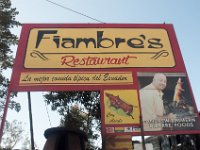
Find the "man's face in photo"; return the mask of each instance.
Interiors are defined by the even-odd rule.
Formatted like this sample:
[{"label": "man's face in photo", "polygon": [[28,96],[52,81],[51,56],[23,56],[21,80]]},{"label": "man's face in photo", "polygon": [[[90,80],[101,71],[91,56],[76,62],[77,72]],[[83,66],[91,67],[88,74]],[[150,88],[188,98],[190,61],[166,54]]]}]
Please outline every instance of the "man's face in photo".
[{"label": "man's face in photo", "polygon": [[167,80],[165,75],[163,74],[157,74],[154,76],[153,83],[153,84],[157,90],[164,90],[166,87]]}]

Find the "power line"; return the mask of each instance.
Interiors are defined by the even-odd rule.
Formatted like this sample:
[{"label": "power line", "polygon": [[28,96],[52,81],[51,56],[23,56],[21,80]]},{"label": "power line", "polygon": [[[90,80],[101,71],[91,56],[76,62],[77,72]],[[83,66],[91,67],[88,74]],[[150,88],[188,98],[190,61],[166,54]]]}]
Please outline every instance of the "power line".
[{"label": "power line", "polygon": [[51,127],[52,127],[50,118],[49,113],[48,111],[46,102],[45,101],[45,106],[48,118],[50,126]]},{"label": "power line", "polygon": [[84,14],[72,9],[59,4],[51,1],[49,0],[45,0],[48,2],[53,4],[62,8],[70,11],[83,16],[96,21],[100,23],[105,23],[97,19]]}]

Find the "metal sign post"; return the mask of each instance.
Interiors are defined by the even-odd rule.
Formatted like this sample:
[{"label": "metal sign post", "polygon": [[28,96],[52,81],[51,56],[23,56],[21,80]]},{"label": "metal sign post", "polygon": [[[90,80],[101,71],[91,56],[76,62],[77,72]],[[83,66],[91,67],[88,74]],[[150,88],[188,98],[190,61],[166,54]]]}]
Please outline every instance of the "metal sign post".
[{"label": "metal sign post", "polygon": [[31,99],[30,92],[26,93],[28,94],[28,101],[29,115],[30,127],[31,141],[31,150],[35,150],[34,145],[34,137],[33,128],[32,115]]}]

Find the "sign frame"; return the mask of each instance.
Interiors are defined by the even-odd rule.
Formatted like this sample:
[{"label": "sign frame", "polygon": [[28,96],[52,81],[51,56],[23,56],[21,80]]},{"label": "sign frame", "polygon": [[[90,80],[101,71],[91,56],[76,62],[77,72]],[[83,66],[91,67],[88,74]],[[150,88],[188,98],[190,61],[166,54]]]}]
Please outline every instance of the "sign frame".
[{"label": "sign frame", "polygon": [[[113,91],[125,89],[132,90],[136,90],[138,94],[139,106],[141,108],[139,89],[139,84],[138,73],[184,73],[186,77],[187,87],[190,94],[190,97],[193,102],[194,112],[197,116],[198,113],[194,98],[184,63],[176,37],[173,25],[169,24],[23,24],[22,31],[19,43],[16,57],[13,69],[13,73],[11,79],[10,90],[15,92],[16,91],[68,91],[99,90],[101,93],[102,134],[105,135],[110,134],[115,135],[142,135],[177,134],[189,133],[194,134],[200,133],[200,129],[199,128],[192,130],[186,130],[170,131],[170,130],[135,132],[123,132],[119,133],[113,132],[107,132],[106,128],[134,127],[137,128],[143,125],[141,121],[139,124],[125,123],[127,124],[109,124],[105,123],[106,115],[105,105],[104,101],[105,97],[102,93],[106,91],[113,90]],[[30,67],[33,62],[24,65],[29,59],[25,60],[28,52],[26,51],[30,46],[28,45],[29,37],[35,38],[31,34],[33,29],[48,30],[54,30],[65,29],[69,29],[86,31],[90,29],[97,31],[103,31],[108,29],[112,29],[112,31],[118,30],[131,29],[147,29],[153,30],[160,29],[165,30],[169,39],[168,46],[169,44],[172,51],[171,56],[174,62],[172,64],[165,66],[154,66],[154,62],[149,66],[130,66],[126,67],[122,66],[118,67],[117,65],[113,67],[109,66],[107,67],[103,65],[99,67],[86,67],[70,68],[60,67],[56,68],[55,66],[46,68],[39,65],[35,67]],[[70,75],[68,76],[72,79],[62,84],[62,80],[53,83],[52,73],[57,78],[61,78],[63,74]],[[153,46],[153,49],[158,49],[162,47],[160,42],[162,40],[153,36],[149,39],[145,41],[150,42],[152,39],[154,44],[158,42],[157,44]],[[129,47],[134,45],[134,40],[141,42],[141,38],[145,39],[143,31],[139,30],[143,36],[142,35],[138,41],[138,35],[129,40]],[[83,79],[79,82],[75,80],[75,75],[80,75]],[[107,60],[106,63],[115,62],[119,61],[119,57],[118,59]],[[110,41],[110,37],[102,37],[102,34],[98,33],[101,37],[101,41],[103,38]],[[109,52],[110,45],[105,48],[111,55],[113,51]],[[128,53],[126,59],[122,62],[126,65],[129,54]],[[141,43],[135,43],[135,45],[141,47]],[[109,82],[105,80],[109,74]],[[51,83],[47,83],[46,79],[51,80]],[[122,38],[118,37],[117,40],[125,40]],[[198,116],[197,118],[197,123],[200,124]],[[41,73],[43,75],[37,78]],[[33,41],[37,42],[37,38]],[[152,47],[151,43],[148,47]],[[94,77],[90,75],[94,73]],[[116,34],[119,36],[118,31]],[[71,54],[69,51],[67,54]],[[87,55],[87,52],[83,53]],[[74,55],[78,55],[76,52]],[[101,56],[101,53],[97,54]],[[33,42],[34,45],[37,44]],[[158,54],[159,56],[163,54]],[[61,76],[56,76],[58,74]],[[122,78],[125,80],[120,80]],[[78,61],[78,59],[74,61]]]}]

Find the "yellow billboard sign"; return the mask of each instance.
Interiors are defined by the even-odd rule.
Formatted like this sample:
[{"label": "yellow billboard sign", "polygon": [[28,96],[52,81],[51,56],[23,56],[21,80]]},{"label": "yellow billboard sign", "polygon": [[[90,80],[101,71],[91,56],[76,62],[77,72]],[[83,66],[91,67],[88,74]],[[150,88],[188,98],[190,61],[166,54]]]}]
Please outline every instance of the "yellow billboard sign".
[{"label": "yellow billboard sign", "polygon": [[[98,90],[101,94],[102,137],[108,135],[139,135],[144,131],[144,135],[153,134],[167,133],[171,134],[175,131],[183,133],[199,133],[200,129],[199,123],[198,112],[195,108],[195,104],[191,89],[188,85],[189,81],[174,30],[173,25],[169,24],[23,24],[22,31],[16,56],[10,86],[11,91],[90,91]],[[162,113],[163,117],[172,113],[177,116],[194,115],[189,124],[185,124],[184,120],[174,119],[172,123],[165,120],[159,119],[159,117],[145,117],[146,106],[152,111],[146,104],[147,99],[143,100],[140,91],[151,83],[157,73],[165,74],[167,79],[167,84],[165,89],[163,98],[169,100],[160,105],[163,109],[158,116]],[[174,89],[179,78],[183,83],[184,93],[181,93],[182,97],[181,101],[185,100],[184,108],[179,108],[177,104],[173,106]],[[180,115],[180,111],[175,112],[175,108],[184,112]],[[159,125],[158,127],[153,123],[158,120]],[[149,128],[145,128],[145,121]]]},{"label": "yellow billboard sign", "polygon": [[142,67],[174,67],[175,63],[174,56],[172,51],[172,47],[170,43],[169,36],[166,29],[160,28],[34,28],[30,30],[27,44],[24,65],[25,68],[107,68]]},{"label": "yellow billboard sign", "polygon": [[133,84],[133,81],[132,72],[105,72],[101,71],[103,72],[67,72],[69,73],[61,72],[57,73],[53,72],[44,72],[46,73],[38,72],[25,72],[21,73],[19,85],[20,83],[20,86],[25,86],[30,85],[28,86],[35,85],[75,85],[115,85],[115,84],[119,85],[123,84],[121,85],[127,84],[125,85],[132,84]]},{"label": "yellow billboard sign", "polygon": [[105,142],[105,148],[108,150],[133,150],[132,140],[132,136],[130,135],[121,135],[119,136],[107,136]]},{"label": "yellow billboard sign", "polygon": [[[135,90],[105,90],[104,93],[104,101],[105,117],[104,115],[106,125],[113,124],[118,124],[116,125],[125,124],[139,124],[140,122],[140,120],[139,115],[140,115],[138,98],[137,91]],[[119,131],[122,129],[117,129],[114,130],[121,132]],[[123,131],[125,129],[123,128],[122,128]]]}]

